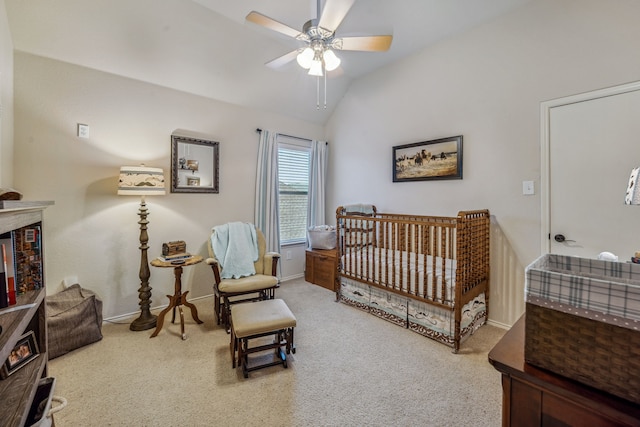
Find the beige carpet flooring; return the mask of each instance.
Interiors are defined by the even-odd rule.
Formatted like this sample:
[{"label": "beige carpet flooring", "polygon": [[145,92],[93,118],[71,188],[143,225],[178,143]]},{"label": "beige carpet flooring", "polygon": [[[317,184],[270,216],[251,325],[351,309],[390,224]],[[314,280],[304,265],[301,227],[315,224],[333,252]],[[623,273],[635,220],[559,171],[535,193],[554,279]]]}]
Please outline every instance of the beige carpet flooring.
[{"label": "beige carpet flooring", "polygon": [[464,343],[459,354],[453,354],[450,348],[354,308],[335,302],[334,293],[300,279],[283,283],[275,296],[284,299],[297,318],[295,333],[296,353],[289,356],[289,367],[276,366],[253,372],[246,380],[239,369],[231,369],[228,334],[214,322],[212,297],[194,301],[203,324],[197,325],[185,310],[187,340],[181,340],[179,321],[172,325],[170,313],[166,316],[164,329],[154,338],[149,338],[153,331],[131,332],[126,324],[104,324],[102,340],[50,361],[49,374],[57,379],[55,394],[67,399],[68,405],[53,416],[56,426],[426,426],[499,426],[501,422],[501,397],[500,374],[487,362],[487,354],[504,333],[502,329],[486,324]]}]

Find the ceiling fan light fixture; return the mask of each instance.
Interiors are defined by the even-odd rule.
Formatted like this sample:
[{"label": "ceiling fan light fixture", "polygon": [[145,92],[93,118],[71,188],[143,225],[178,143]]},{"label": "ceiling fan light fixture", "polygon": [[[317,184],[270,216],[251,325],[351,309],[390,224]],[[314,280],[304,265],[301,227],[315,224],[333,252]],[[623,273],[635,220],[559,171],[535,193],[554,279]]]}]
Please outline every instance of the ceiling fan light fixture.
[{"label": "ceiling fan light fixture", "polygon": [[332,50],[328,49],[326,49],[323,54],[323,58],[325,66],[326,71],[332,71],[334,70],[340,65],[341,61],[335,54]]},{"label": "ceiling fan light fixture", "polygon": [[323,68],[322,61],[317,59],[314,59],[311,64],[311,66],[308,74],[314,76],[323,76]]},{"label": "ceiling fan light fixture", "polygon": [[310,47],[306,47],[308,48],[303,49],[297,56],[296,58],[298,63],[302,68],[306,69],[310,69],[312,62],[314,58],[314,52]]},{"label": "ceiling fan light fixture", "polygon": [[336,37],[336,31],[356,0],[316,0],[317,11],[316,18],[306,22],[300,31],[255,11],[250,12],[246,17],[247,21],[280,33],[305,44],[265,64],[271,68],[276,68],[290,62],[295,58],[301,67],[308,70],[309,75],[318,77],[316,83],[317,108],[320,108],[320,76],[324,82],[324,103],[326,109],[327,83],[327,73],[336,69],[341,65],[341,59],[335,54],[335,50],[358,51],[387,51],[390,47],[393,35],[385,35]]}]

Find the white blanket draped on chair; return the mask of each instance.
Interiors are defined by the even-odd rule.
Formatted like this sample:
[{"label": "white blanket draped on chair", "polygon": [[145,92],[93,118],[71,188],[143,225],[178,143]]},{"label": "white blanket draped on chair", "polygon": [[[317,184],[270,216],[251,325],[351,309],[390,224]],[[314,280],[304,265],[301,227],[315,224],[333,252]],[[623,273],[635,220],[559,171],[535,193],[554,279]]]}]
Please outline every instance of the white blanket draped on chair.
[{"label": "white blanket draped on chair", "polygon": [[221,278],[225,279],[245,277],[254,275],[256,273],[254,263],[258,258],[259,254],[255,226],[249,223],[236,222],[215,226],[211,238],[212,247],[222,268],[221,274]]}]

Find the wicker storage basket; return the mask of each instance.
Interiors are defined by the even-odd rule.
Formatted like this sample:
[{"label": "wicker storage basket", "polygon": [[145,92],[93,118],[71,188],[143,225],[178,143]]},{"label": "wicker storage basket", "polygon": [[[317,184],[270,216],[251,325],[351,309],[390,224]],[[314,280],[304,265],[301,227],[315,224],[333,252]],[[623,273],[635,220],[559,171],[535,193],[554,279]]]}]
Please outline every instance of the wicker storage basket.
[{"label": "wicker storage basket", "polygon": [[545,255],[526,268],[525,362],[529,363],[633,402],[640,404],[640,266],[632,264],[595,260],[557,255]]}]

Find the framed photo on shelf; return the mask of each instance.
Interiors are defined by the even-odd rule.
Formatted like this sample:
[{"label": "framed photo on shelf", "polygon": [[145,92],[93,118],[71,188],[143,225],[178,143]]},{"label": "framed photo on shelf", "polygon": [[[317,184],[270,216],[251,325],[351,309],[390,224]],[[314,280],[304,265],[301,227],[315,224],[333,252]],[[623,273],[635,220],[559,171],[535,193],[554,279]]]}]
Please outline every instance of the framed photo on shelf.
[{"label": "framed photo on shelf", "polygon": [[8,358],[2,366],[0,370],[0,378],[6,378],[11,375],[34,359],[38,356],[38,349],[33,331],[29,331],[20,338],[13,349],[12,349]]},{"label": "framed photo on shelf", "polygon": [[393,182],[398,182],[432,180],[462,179],[462,146],[463,138],[462,135],[396,146],[393,147]]}]

